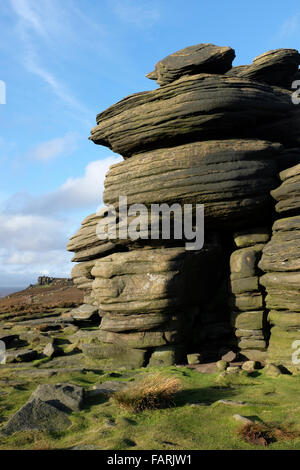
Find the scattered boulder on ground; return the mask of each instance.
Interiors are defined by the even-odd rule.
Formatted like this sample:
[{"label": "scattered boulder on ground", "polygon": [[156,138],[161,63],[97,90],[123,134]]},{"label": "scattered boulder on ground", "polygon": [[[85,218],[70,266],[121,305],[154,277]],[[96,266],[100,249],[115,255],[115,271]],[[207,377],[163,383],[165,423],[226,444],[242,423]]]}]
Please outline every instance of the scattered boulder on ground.
[{"label": "scattered boulder on ground", "polygon": [[43,355],[47,357],[51,358],[58,355],[61,351],[56,344],[52,341],[47,344],[43,350]]},{"label": "scattered boulder on ground", "polygon": [[260,363],[257,361],[253,361],[249,360],[251,361],[246,361],[242,364],[242,368],[243,370],[251,372],[255,370],[260,368]]},{"label": "scattered boulder on ground", "polygon": [[266,375],[272,377],[277,377],[283,374],[282,373],[280,369],[280,368],[273,364],[269,363],[263,370]]},{"label": "scattered boulder on ground", "polygon": [[30,362],[38,358],[38,353],[36,350],[28,349],[24,348],[24,349],[9,350],[6,354],[6,364],[13,363],[26,362]]},{"label": "scattered boulder on ground", "polygon": [[82,407],[84,396],[84,391],[83,387],[71,384],[65,383],[59,383],[55,384],[43,384],[38,386],[35,391],[31,394],[30,400],[38,399],[47,403],[63,411],[69,412],[72,411],[79,411]]},{"label": "scattered boulder on ground", "polygon": [[219,360],[216,364],[218,370],[221,371],[221,372],[226,370],[229,365],[229,363],[227,361],[222,359],[223,360]]},{"label": "scattered boulder on ground", "polygon": [[222,361],[229,362],[227,363],[234,362],[237,358],[237,353],[236,353],[233,351],[229,351],[222,356]]},{"label": "scattered boulder on ground", "polygon": [[201,364],[202,358],[201,354],[197,353],[192,353],[194,354],[188,354],[187,357],[187,361],[189,365]]},{"label": "scattered boulder on ground", "polygon": [[66,413],[38,398],[35,398],[27,403],[12,416],[2,430],[2,434],[6,435],[10,435],[16,432],[21,431],[38,430],[43,431],[58,432],[63,431],[70,427],[72,423],[67,414]]}]

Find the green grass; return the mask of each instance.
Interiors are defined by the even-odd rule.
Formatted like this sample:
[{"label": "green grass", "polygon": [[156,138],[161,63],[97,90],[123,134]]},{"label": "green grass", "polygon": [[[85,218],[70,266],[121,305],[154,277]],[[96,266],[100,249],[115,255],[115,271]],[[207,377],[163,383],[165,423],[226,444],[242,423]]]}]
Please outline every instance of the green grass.
[{"label": "green grass", "polygon": [[[112,375],[98,371],[33,379],[29,376],[22,376],[22,371],[8,372],[0,369],[0,391],[8,391],[7,395],[0,396],[0,415],[3,423],[24,404],[39,383],[69,382],[90,388],[92,384],[114,379],[130,381],[133,374],[141,375],[163,371],[167,376],[179,379],[182,387],[175,398],[177,406],[156,410],[146,410],[137,413],[122,409],[114,400],[91,399],[85,403],[84,409],[71,415],[72,427],[64,433],[54,435],[43,433],[19,433],[9,437],[1,437],[0,449],[60,449],[80,445],[93,445],[103,449],[117,450],[202,449],[266,449],[262,446],[255,446],[246,442],[238,435],[239,424],[231,417],[237,413],[269,425],[276,424],[300,432],[300,404],[299,400],[300,376],[281,376],[277,378],[271,378],[257,372],[255,377],[238,376],[217,380],[217,374],[203,374],[187,368],[170,368],[120,372]],[[271,443],[267,449],[300,449],[300,438]],[[221,399],[247,402],[246,406],[230,406],[215,402]],[[19,382],[16,384],[5,383],[5,378]],[[190,406],[196,403],[200,406]]]}]

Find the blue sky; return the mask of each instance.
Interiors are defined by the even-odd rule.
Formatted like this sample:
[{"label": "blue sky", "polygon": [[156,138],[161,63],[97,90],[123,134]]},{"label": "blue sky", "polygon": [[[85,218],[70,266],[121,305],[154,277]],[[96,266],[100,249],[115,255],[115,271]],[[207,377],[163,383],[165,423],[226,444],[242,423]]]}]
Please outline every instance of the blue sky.
[{"label": "blue sky", "polygon": [[155,63],[170,53],[187,46],[203,42],[232,47],[237,51],[234,65],[249,63],[256,56],[268,50],[283,47],[300,49],[300,2],[225,1],[133,0],[9,0],[1,2],[0,23],[2,38],[0,45],[0,79],[6,83],[6,104],[0,107],[0,286],[22,286],[34,281],[41,274],[69,276],[71,255],[64,250],[68,239],[80,225],[81,220],[100,206],[104,177],[110,165],[121,158],[104,147],[97,146],[88,140],[90,130],[95,124],[96,114],[125,96],[134,92],[154,89],[157,85],[144,76],[153,69]]}]

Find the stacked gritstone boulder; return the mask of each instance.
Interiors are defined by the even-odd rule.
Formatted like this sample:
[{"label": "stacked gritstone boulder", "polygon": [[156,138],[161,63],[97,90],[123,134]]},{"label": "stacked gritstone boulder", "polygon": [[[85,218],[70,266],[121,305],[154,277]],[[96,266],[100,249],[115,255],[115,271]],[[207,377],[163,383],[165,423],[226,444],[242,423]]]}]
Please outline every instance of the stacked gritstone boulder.
[{"label": "stacked gritstone boulder", "polygon": [[230,260],[230,288],[231,292],[230,305],[232,312],[231,317],[235,332],[238,347],[242,355],[250,360],[263,362],[266,357],[266,350],[268,335],[266,321],[267,313],[265,309],[264,292],[260,284],[260,277],[261,273],[258,266],[264,244],[270,239],[268,229],[264,228],[252,229],[254,230],[235,233],[234,240],[238,249],[232,253]]},{"label": "stacked gritstone boulder", "polygon": [[[185,251],[186,240],[174,236],[167,240],[161,238],[160,228],[154,238],[143,237],[137,240],[117,235],[109,240],[99,240],[96,227],[105,220],[105,212],[88,217],[67,247],[76,253],[73,260],[80,264],[73,274],[77,283],[87,290],[86,302],[98,307],[102,320],[99,330],[82,347],[87,357],[127,367],[156,364],[169,364],[184,360],[186,354],[220,346],[230,335],[228,296],[229,263],[232,235],[237,230],[246,229],[250,233],[252,228],[264,225],[271,226],[273,206],[270,191],[278,185],[278,168],[285,169],[285,151],[281,141],[289,141],[289,147],[295,147],[298,137],[289,125],[285,126],[286,135],[274,131],[279,122],[288,121],[295,111],[288,86],[297,72],[300,59],[298,52],[291,49],[272,51],[254,60],[246,75],[240,75],[241,68],[232,69],[233,49],[204,43],[180,50],[159,62],[148,76],[162,86],[155,90],[132,94],[99,114],[96,127],[92,129],[90,138],[95,144],[104,145],[123,156],[124,161],[111,167],[106,177],[103,199],[106,205],[114,205],[118,218],[118,230],[124,222],[120,215],[119,196],[126,196],[128,205],[143,204],[148,208],[160,204],[194,205],[191,215],[195,224],[195,204],[205,204],[205,242],[203,250]],[[262,322],[247,330],[258,334],[261,352],[264,339]],[[262,302],[250,306],[251,311],[264,311]],[[294,154],[291,148],[287,158],[294,163]],[[257,299],[261,294],[259,290],[250,296]],[[255,278],[251,287],[256,290],[257,283]]]},{"label": "stacked gritstone boulder", "polygon": [[71,273],[73,281],[77,288],[83,291],[84,295],[84,304],[72,310],[71,313],[72,317],[79,322],[87,322],[96,323],[100,324],[100,319],[98,313],[98,307],[94,298],[92,290],[92,286],[93,278],[91,274],[91,271],[95,263],[92,259],[91,261],[86,261],[75,265]]},{"label": "stacked gritstone boulder", "polygon": [[[199,251],[186,251],[184,247],[176,248],[162,248],[133,250],[125,253],[116,253],[98,260],[91,273],[95,278],[93,285],[93,291],[98,301],[102,319],[98,339],[105,344],[110,344],[108,358],[103,351],[103,344],[99,346],[99,359],[110,358],[112,346],[129,348],[143,353],[143,365],[149,361],[149,365],[170,365],[178,361],[183,361],[191,341],[191,333],[199,312],[199,307],[207,296],[207,290],[210,289],[218,259],[221,254],[218,245],[211,245]],[[96,346],[92,354],[96,355]]]},{"label": "stacked gritstone boulder", "polygon": [[267,291],[266,304],[269,311],[268,319],[272,327],[267,359],[268,362],[283,366],[292,372],[300,371],[299,352],[300,343],[294,343],[300,340],[300,164],[295,166],[280,173],[282,184],[271,193],[277,202],[276,210],[282,217],[274,223],[272,238],[263,251],[263,255],[259,265],[266,274],[260,279]]}]

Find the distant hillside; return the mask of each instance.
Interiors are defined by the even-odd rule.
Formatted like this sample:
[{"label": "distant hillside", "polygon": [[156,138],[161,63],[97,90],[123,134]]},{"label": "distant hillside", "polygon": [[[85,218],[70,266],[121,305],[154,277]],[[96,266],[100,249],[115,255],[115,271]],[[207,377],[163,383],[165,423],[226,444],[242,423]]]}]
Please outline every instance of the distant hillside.
[{"label": "distant hillside", "polygon": [[3,292],[5,297],[0,298],[0,320],[12,316],[31,316],[42,312],[46,310],[49,311],[59,308],[71,308],[76,307],[83,303],[83,294],[73,283],[70,279],[62,279],[52,278],[51,282],[47,283],[32,285],[22,290],[15,292],[15,288],[1,288],[0,293]]}]

